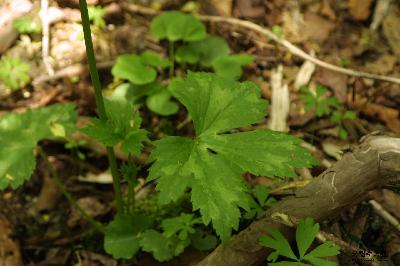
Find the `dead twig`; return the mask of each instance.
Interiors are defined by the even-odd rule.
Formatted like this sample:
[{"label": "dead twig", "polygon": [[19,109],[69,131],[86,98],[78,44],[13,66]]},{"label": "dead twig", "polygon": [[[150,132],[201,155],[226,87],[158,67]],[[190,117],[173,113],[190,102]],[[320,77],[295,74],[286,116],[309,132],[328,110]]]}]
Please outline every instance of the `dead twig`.
[{"label": "dead twig", "polygon": [[[379,80],[400,84],[400,78],[393,77],[389,76],[380,75],[349,69],[344,68],[328,63],[317,58],[307,53],[301,49],[285,39],[277,36],[268,29],[262,26],[256,24],[252,22],[235,18],[230,17],[226,17],[202,15],[198,15],[199,19],[210,22],[223,23],[228,23],[233,25],[238,26],[251,30],[260,34],[272,40],[286,48],[290,52],[295,55],[303,59],[311,62],[320,67],[328,69],[333,71],[351,76],[370,79]],[[156,10],[149,8],[133,4],[124,4],[123,8],[128,11],[141,14],[154,16],[159,14],[160,12]]]}]

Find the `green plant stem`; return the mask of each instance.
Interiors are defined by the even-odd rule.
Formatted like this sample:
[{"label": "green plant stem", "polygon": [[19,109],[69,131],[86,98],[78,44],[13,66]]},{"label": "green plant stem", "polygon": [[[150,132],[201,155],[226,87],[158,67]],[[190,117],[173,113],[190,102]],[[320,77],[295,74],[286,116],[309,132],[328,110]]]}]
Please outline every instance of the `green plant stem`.
[{"label": "green plant stem", "polygon": [[77,208],[77,209],[89,223],[93,225],[98,231],[104,234],[105,230],[102,224],[94,219],[79,205],[74,197],[67,191],[62,182],[56,170],[49,160],[47,155],[40,146],[39,148],[38,146],[37,150],[40,156],[44,161],[57,186],[70,203],[72,205]]},{"label": "green plant stem", "polygon": [[175,58],[174,47],[174,43],[175,42],[171,41],[169,43],[169,59],[170,63],[169,74],[170,79],[172,79],[174,76],[174,66]]},{"label": "green plant stem", "polygon": [[129,181],[128,182],[128,212],[132,214],[134,207],[134,187],[133,182]]},{"label": "green plant stem", "polygon": [[[128,206],[127,208],[129,213],[132,213],[134,209],[135,201],[135,195],[134,186],[134,182],[130,180],[129,182],[128,180]],[[132,159],[132,157],[130,153],[128,156],[128,163],[131,168],[134,167],[136,168]],[[137,175],[135,175],[135,180],[137,177]]]},{"label": "green plant stem", "polygon": [[[86,0],[79,0],[79,4],[81,13],[82,23],[83,28],[86,51],[88,61],[90,74],[94,89],[96,102],[98,113],[100,119],[106,121],[107,119],[107,115],[105,110],[105,106],[101,88],[101,85],[96,65],[92,39],[91,36],[90,23],[88,14],[88,10]],[[109,164],[111,172],[113,179],[113,184],[117,207],[119,212],[123,212],[123,201],[119,175],[117,165],[115,153],[113,147],[106,147]]]}]

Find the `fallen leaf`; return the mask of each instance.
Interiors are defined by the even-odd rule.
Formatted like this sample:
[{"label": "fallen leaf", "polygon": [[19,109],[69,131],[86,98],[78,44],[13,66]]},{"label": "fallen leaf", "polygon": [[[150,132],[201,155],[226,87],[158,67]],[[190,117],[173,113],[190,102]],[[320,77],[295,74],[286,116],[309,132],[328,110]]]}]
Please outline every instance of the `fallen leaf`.
[{"label": "fallen leaf", "polygon": [[[397,60],[395,56],[389,54],[385,54],[381,56],[376,60],[375,61],[366,63],[365,68],[368,72],[385,75],[386,74],[393,71],[395,65]],[[400,19],[399,22],[400,24]]]},{"label": "fallen leaf", "polygon": [[22,261],[20,252],[19,243],[15,240],[11,238],[12,233],[12,229],[10,224],[6,218],[0,215],[0,265],[9,266],[18,266],[22,265]]},{"label": "fallen leaf", "polygon": [[390,12],[385,18],[382,23],[383,31],[384,34],[392,50],[397,56],[398,57],[400,57],[400,26],[399,28],[400,22],[400,8],[396,6],[390,8]]},{"label": "fallen leaf", "polygon": [[400,125],[399,110],[374,103],[366,103],[367,99],[363,98],[359,98],[361,97],[357,95],[355,101],[349,100],[348,103],[350,109],[355,109],[364,114],[372,117],[376,117],[385,123],[388,128],[394,132],[400,134]]},{"label": "fallen leaf", "polygon": [[373,0],[348,0],[348,7],[350,15],[356,20],[359,21],[363,21],[369,18],[369,17],[371,13],[371,6],[373,2]]},{"label": "fallen leaf", "polygon": [[[106,213],[107,209],[105,205],[99,202],[96,198],[92,197],[85,197],[77,200],[77,204],[84,210],[85,210],[88,215],[93,218]],[[72,205],[71,210],[71,211],[67,224],[69,227],[73,227],[77,225],[83,218],[82,214],[73,206]]]},{"label": "fallen leaf", "polygon": [[323,42],[329,37],[330,33],[334,30],[335,26],[335,24],[331,21],[324,18],[314,13],[310,12],[306,12],[304,16],[304,27],[302,27],[302,34],[304,34],[305,39],[308,40],[319,42]]},{"label": "fallen leaf", "polygon": [[317,82],[332,89],[334,91],[334,95],[338,98],[338,100],[342,103],[346,102],[347,98],[347,87],[348,77],[349,76],[325,69],[320,69],[317,71],[316,78]]}]

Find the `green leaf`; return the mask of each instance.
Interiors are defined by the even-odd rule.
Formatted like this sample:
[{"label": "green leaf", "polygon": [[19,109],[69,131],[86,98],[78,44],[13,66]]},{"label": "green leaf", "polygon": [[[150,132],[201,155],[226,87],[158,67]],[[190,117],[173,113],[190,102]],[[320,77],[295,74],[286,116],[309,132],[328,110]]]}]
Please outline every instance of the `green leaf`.
[{"label": "green leaf", "polygon": [[162,14],[153,19],[150,30],[152,34],[156,37],[160,39],[167,39],[172,42],[179,41],[188,41],[186,42],[198,41],[206,37],[206,30],[204,25],[196,18],[192,15],[183,13],[178,11],[169,11]]},{"label": "green leaf", "polygon": [[149,218],[144,216],[137,215],[133,216],[127,215],[117,215],[113,221],[107,226],[105,234],[104,243],[104,248],[107,253],[111,255],[116,259],[130,259],[136,254],[140,247],[140,232],[145,230],[151,226],[151,222]]},{"label": "green leaf", "polygon": [[304,257],[305,260],[309,261],[313,264],[315,265],[328,266],[332,266],[337,265],[333,262],[322,259],[319,258],[322,257],[326,257],[339,255],[340,251],[339,247],[332,242],[328,241],[320,245],[306,255]]},{"label": "green leaf", "polygon": [[184,240],[188,238],[191,234],[195,233],[195,228],[194,230],[193,225],[201,223],[202,222],[198,219],[194,219],[193,214],[188,214],[182,213],[180,216],[172,218],[164,219],[162,222],[161,227],[162,227],[164,231],[163,235],[168,238],[173,236],[177,236],[180,240]]},{"label": "green leaf", "polygon": [[331,116],[330,120],[335,123],[341,123],[343,119],[343,114],[339,111],[334,111]]},{"label": "green leaf", "polygon": [[[56,104],[51,106],[34,109],[29,110],[23,113],[14,113],[5,115],[0,118],[0,174],[0,190],[10,186],[14,189],[21,185],[24,181],[29,179],[35,167],[36,161],[35,162],[34,150],[38,142],[43,139],[55,138],[57,133],[61,130],[65,135],[70,134],[75,131],[75,126],[77,115],[73,105],[69,104],[62,105]],[[53,129],[58,127],[58,131]]]},{"label": "green leaf", "polygon": [[280,262],[272,263],[268,263],[268,266],[312,266],[312,265],[300,262],[284,261]]},{"label": "green leaf", "polygon": [[163,90],[164,88],[159,81],[154,81],[154,82],[142,85],[137,85],[130,83],[124,83],[118,86],[113,92],[110,98],[112,100],[118,100],[132,102],[138,102],[142,97],[154,94]]},{"label": "green leaf", "polygon": [[344,140],[346,140],[348,137],[348,133],[341,125],[339,128],[339,137]]},{"label": "green leaf", "polygon": [[106,25],[106,23],[104,19],[104,15],[106,14],[106,10],[103,7],[99,6],[88,6],[88,10],[89,20],[97,27],[101,29],[105,27]]},{"label": "green leaf", "polygon": [[205,251],[210,250],[215,248],[218,242],[218,239],[213,235],[207,234],[199,230],[195,230],[197,231],[191,236],[191,245],[196,249],[201,251]]},{"label": "green leaf", "polygon": [[281,232],[274,228],[270,228],[269,230],[270,236],[262,236],[260,239],[260,244],[268,248],[274,249],[278,255],[281,255],[294,260],[298,260],[296,256],[293,252],[290,246],[290,245],[286,239],[281,233]]},{"label": "green leaf", "polygon": [[184,62],[192,64],[199,63],[204,66],[210,67],[215,60],[219,57],[228,55],[230,52],[229,46],[223,38],[215,36],[207,36],[206,38],[200,41],[190,43],[184,46],[179,47],[176,52],[176,58],[178,62]]},{"label": "green leaf", "polygon": [[346,111],[343,116],[344,119],[350,120],[354,120],[357,116],[357,114],[355,112],[351,111]]},{"label": "green leaf", "polygon": [[102,120],[97,118],[93,118],[90,125],[80,130],[92,138],[97,140],[105,145],[105,146],[110,147],[115,145],[121,142],[121,150],[127,154],[139,155],[143,147],[143,142],[148,142],[147,131],[140,129],[141,119],[138,111],[135,111],[131,102],[115,99],[105,99],[105,106],[108,119],[107,121]]},{"label": "green leaf", "polygon": [[142,62],[146,65],[147,65],[155,67],[165,68],[169,66],[169,60],[166,59],[161,57],[160,55],[154,52],[150,51],[145,51],[140,55]]},{"label": "green leaf", "polygon": [[3,56],[0,60],[0,81],[7,87],[12,90],[16,90],[25,87],[29,83],[31,79],[29,75],[30,65],[26,63],[21,61],[20,59],[7,56]]},{"label": "green leaf", "polygon": [[124,54],[126,55],[121,55],[117,57],[117,61],[113,68],[112,67],[112,72],[113,76],[122,79],[128,80],[134,84],[138,85],[142,85],[153,82],[156,78],[157,74],[156,70],[152,67],[144,62],[140,56],[133,54]]},{"label": "green leaf", "polygon": [[299,223],[297,227],[296,234],[296,238],[297,246],[299,251],[300,259],[302,259],[314,240],[319,231],[319,224],[315,223],[313,219],[311,218],[305,218],[307,219],[302,219]]},{"label": "green leaf", "polygon": [[154,230],[148,230],[141,234],[141,239],[140,244],[143,250],[152,253],[154,257],[159,261],[167,261],[171,259],[175,256],[177,256],[182,253],[185,248],[190,244],[190,240],[188,239],[184,241],[180,241],[179,239],[173,237],[169,238],[166,237],[162,234]]},{"label": "green leaf", "polygon": [[172,96],[168,90],[165,89],[161,91],[153,94],[147,97],[146,102],[147,107],[152,111],[156,113],[164,116],[168,116],[176,113],[179,109],[179,107],[177,103],[173,101],[171,101],[171,96]]},{"label": "green leaf", "polygon": [[24,34],[37,33],[41,32],[41,25],[33,20],[32,18],[26,17],[21,17],[23,18],[15,19],[13,22],[13,26],[19,33]]},{"label": "green leaf", "polygon": [[294,260],[297,262],[285,261],[275,263],[270,263],[267,265],[311,265],[304,262],[305,261],[311,262],[312,266],[333,266],[337,264],[320,258],[323,257],[334,256],[339,254],[339,248],[332,242],[328,241],[317,247],[306,255],[306,252],[310,247],[319,231],[319,224],[315,223],[312,218],[301,219],[296,230],[296,240],[299,253],[299,259],[295,256],[288,242],[280,232],[274,228],[270,229],[271,236],[264,236],[260,238],[261,245],[275,250],[268,258],[269,261],[275,262],[280,255]]},{"label": "green leaf", "polygon": [[318,100],[317,102],[316,111],[317,116],[320,117],[324,115],[328,115],[332,110],[339,108],[340,104],[337,98],[335,97],[329,97],[327,98]]},{"label": "green leaf", "polygon": [[190,42],[188,45],[180,46],[176,51],[175,57],[177,62],[184,63],[195,64],[199,63],[201,55],[200,54],[194,47],[190,46]]},{"label": "green leaf", "polygon": [[155,148],[152,152],[150,158],[154,162],[150,169],[149,180],[158,179],[157,189],[160,193],[161,202],[167,203],[178,198],[184,192],[187,187],[191,187],[191,198],[194,210],[199,209],[205,224],[212,222],[214,228],[223,241],[228,241],[232,228],[237,229],[241,215],[239,207],[248,209],[248,190],[241,177],[241,173],[248,172],[256,175],[277,176],[295,176],[294,167],[310,166],[316,162],[306,149],[299,146],[300,140],[283,133],[266,130],[257,130],[232,134],[226,134],[229,130],[250,125],[258,122],[265,116],[267,101],[260,99],[260,89],[254,84],[250,82],[239,83],[210,73],[189,73],[185,80],[176,80],[171,83],[170,92],[185,106],[192,118],[196,134],[194,139],[179,137],[167,137],[155,142]]},{"label": "green leaf", "polygon": [[[302,87],[300,98],[304,103],[306,107],[306,112],[310,111],[315,108],[317,117],[322,117],[320,116],[326,115],[339,108],[340,104],[336,97],[325,97],[327,90],[324,86],[318,85],[316,89],[316,96],[306,87]],[[335,113],[333,119],[340,119],[342,118]]]},{"label": "green leaf", "polygon": [[231,55],[221,56],[212,62],[213,70],[214,68],[215,73],[223,77],[236,80],[240,78],[242,74],[242,67],[249,64],[253,62],[253,57],[249,55],[245,54],[237,54],[235,55]]},{"label": "green leaf", "polygon": [[266,187],[261,185],[257,185],[255,188],[255,195],[260,205],[263,205],[267,199],[269,195],[269,191],[271,191]]}]

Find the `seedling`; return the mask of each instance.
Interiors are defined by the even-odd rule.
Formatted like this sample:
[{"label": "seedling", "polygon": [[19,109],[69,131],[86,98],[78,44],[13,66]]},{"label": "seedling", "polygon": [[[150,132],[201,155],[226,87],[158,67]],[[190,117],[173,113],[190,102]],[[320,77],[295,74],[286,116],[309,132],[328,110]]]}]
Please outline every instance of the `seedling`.
[{"label": "seedling", "polygon": [[301,88],[301,94],[300,96],[305,105],[307,113],[315,108],[317,117],[321,117],[329,114],[335,109],[339,108],[340,104],[336,97],[326,97],[327,90],[324,86],[318,85],[316,89],[316,94],[314,94],[306,87]]},{"label": "seedling", "polygon": [[181,63],[195,64],[199,64],[205,67],[211,67],[213,62],[219,57],[229,55],[230,51],[229,45],[227,43],[223,38],[215,36],[208,36],[204,39],[199,41],[189,43],[186,45],[179,47],[176,52],[176,60]]},{"label": "seedling", "polygon": [[198,19],[191,15],[176,11],[170,11],[162,14],[153,19],[151,26],[151,33],[160,40],[167,39],[169,43],[170,76],[170,77],[174,77],[174,72],[175,50],[174,46],[175,42],[180,41],[189,42],[200,41],[206,37],[206,28]]},{"label": "seedling", "polygon": [[157,72],[156,68],[162,69],[169,66],[168,60],[164,59],[154,52],[146,51],[139,55],[132,54],[118,56],[116,65],[115,65],[112,70],[113,77],[129,80],[132,85],[124,84],[118,87],[114,95],[122,94],[126,95],[132,102],[136,102],[144,96],[146,97],[146,104],[149,109],[154,112],[161,115],[171,115],[177,112],[179,108],[177,104],[171,100],[171,94],[159,82],[155,81],[157,76]]},{"label": "seedling", "polygon": [[30,79],[29,73],[30,69],[29,64],[23,62],[19,59],[8,56],[3,56],[0,60],[0,81],[11,90],[16,90],[25,87],[29,83]]},{"label": "seedling", "polygon": [[242,75],[242,67],[249,64],[253,62],[253,57],[249,55],[245,54],[239,54],[235,55],[229,55],[218,57],[214,62],[213,60],[212,66],[216,74],[217,74],[225,78],[236,80],[239,79]]},{"label": "seedling", "polygon": [[[338,255],[340,252],[339,247],[330,241],[325,242],[307,253],[310,248],[319,231],[319,224],[314,222],[312,218],[301,219],[296,230],[296,239],[298,255],[293,251],[289,243],[279,230],[273,228],[269,229],[270,235],[261,237],[260,242],[261,245],[274,250],[268,257],[268,261],[272,261],[267,265],[293,266],[333,266],[337,264],[335,263],[321,258]],[[284,257],[286,260],[276,262],[279,257]]]},{"label": "seedling", "polygon": [[343,120],[352,120],[356,118],[356,113],[349,111],[344,112],[340,110],[340,103],[336,97],[326,97],[327,90],[324,86],[318,85],[316,91],[316,95],[313,94],[308,88],[304,87],[301,90],[301,94],[300,96],[306,107],[306,111],[310,111],[315,109],[317,117],[321,117],[325,115],[331,115],[330,121],[338,124],[339,128],[339,137],[342,139],[347,139],[348,135],[347,131],[343,128]]},{"label": "seedling", "polygon": [[273,25],[271,29],[271,30],[274,34],[280,38],[284,37],[283,36],[283,30],[281,26],[277,25]]},{"label": "seedling", "polygon": [[117,61],[112,70],[113,76],[122,79],[129,80],[132,84],[139,85],[143,85],[148,84],[156,80],[157,74],[156,67],[164,68],[168,65],[168,61],[162,58],[157,54],[149,51],[147,51],[139,55],[134,54],[130,54],[122,55],[118,56]]},{"label": "seedling", "polygon": [[13,26],[19,33],[23,34],[40,33],[41,31],[41,25],[35,21],[31,18],[27,17],[23,17],[15,20],[14,19]]},{"label": "seedling", "polygon": [[270,189],[260,185],[255,188],[254,192],[256,200],[256,201],[249,197],[250,203],[249,202],[250,207],[250,211],[247,212],[244,216],[245,219],[251,219],[255,218],[259,219],[264,213],[265,209],[271,207],[276,201],[274,198],[269,196]]},{"label": "seedling", "polygon": [[343,121],[348,120],[354,120],[357,116],[355,112],[349,111],[345,111],[344,113],[338,110],[337,110],[333,112],[331,118],[329,119],[333,122],[338,124],[339,126],[339,137],[342,139],[347,139],[348,135],[348,132],[344,129],[343,125]]},{"label": "seedling", "polygon": [[142,246],[144,251],[151,252],[158,261],[166,261],[182,253],[187,246],[191,245],[201,250],[208,250],[215,247],[217,240],[214,236],[208,235],[201,231],[194,228],[195,224],[202,224],[201,218],[194,218],[192,214],[188,214],[182,213],[180,216],[163,220],[161,226],[163,233],[153,230],[148,230],[142,234],[140,243]]},{"label": "seedling", "polygon": [[99,29],[103,29],[106,25],[106,23],[104,19],[104,14],[105,16],[106,11],[103,7],[99,6],[89,6],[88,9],[89,18],[90,22],[92,22],[94,26],[98,27]]}]

